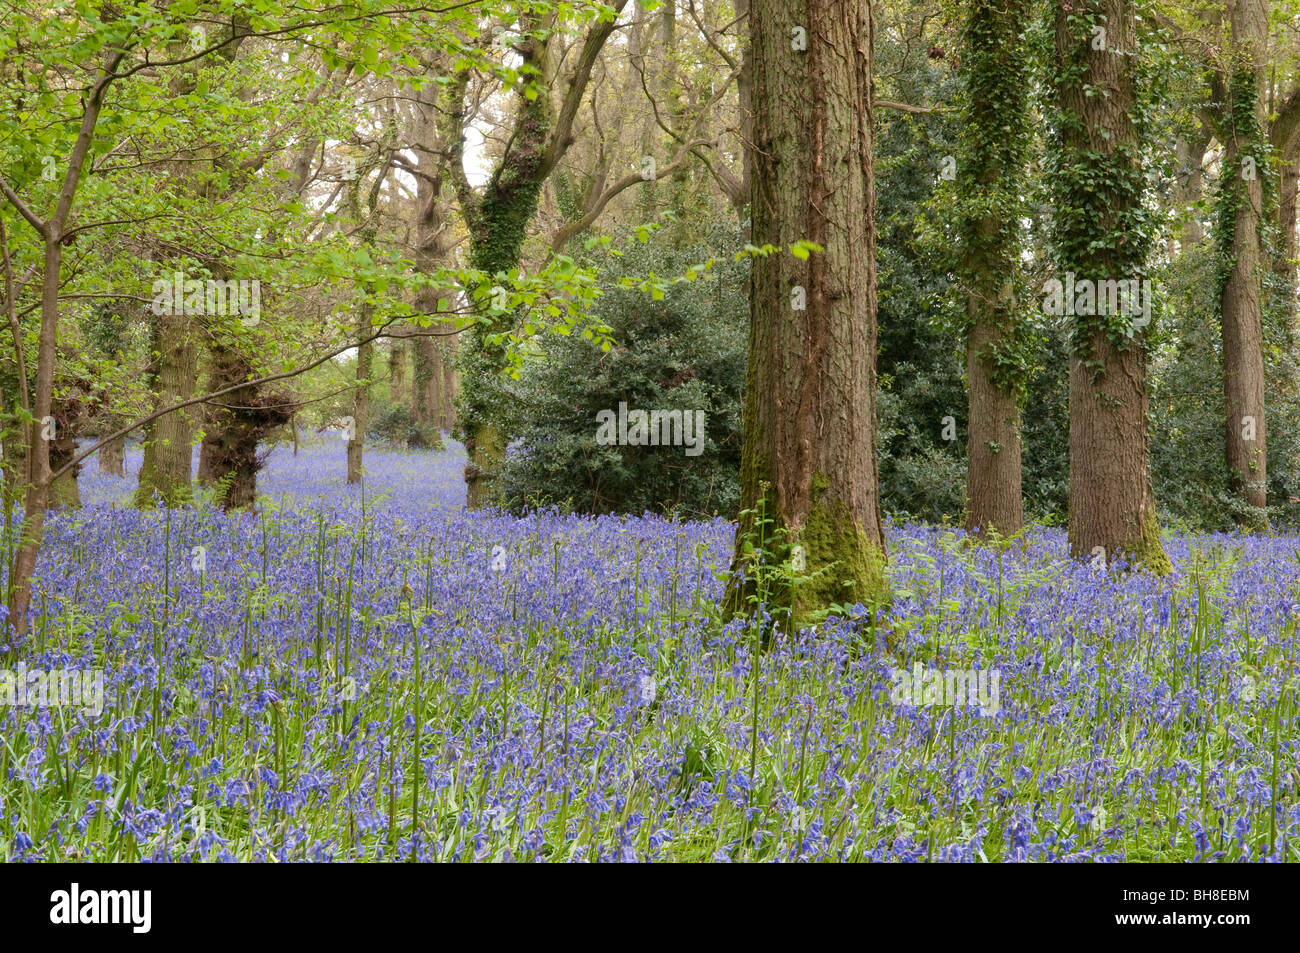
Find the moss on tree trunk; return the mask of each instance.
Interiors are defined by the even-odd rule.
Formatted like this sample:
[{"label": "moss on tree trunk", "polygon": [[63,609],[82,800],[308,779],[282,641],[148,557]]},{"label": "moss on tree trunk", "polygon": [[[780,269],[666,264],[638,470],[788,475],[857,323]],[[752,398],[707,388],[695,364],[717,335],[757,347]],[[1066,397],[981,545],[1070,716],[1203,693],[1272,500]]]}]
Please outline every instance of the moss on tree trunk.
[{"label": "moss on tree trunk", "polygon": [[[750,8],[750,48],[754,102],[753,242],[778,249],[752,261],[750,334],[741,476],[742,511],[726,604],[729,612],[750,614],[757,598],[766,598],[775,619],[796,627],[836,605],[878,606],[888,601],[875,443],[876,293],[871,75],[872,5],[754,0]],[[789,249],[801,240],[815,243],[823,250],[795,256]],[[797,47],[798,27],[807,47]],[[759,575],[771,588],[761,593]]]}]

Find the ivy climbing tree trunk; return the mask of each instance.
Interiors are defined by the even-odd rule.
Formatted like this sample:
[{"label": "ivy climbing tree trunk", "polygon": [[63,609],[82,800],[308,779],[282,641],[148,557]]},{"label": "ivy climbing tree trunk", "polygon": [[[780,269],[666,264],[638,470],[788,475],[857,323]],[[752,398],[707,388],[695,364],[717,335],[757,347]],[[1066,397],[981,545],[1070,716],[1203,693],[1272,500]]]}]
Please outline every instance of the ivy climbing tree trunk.
[{"label": "ivy climbing tree trunk", "polygon": [[[529,99],[521,95],[512,136],[482,195],[470,205],[462,204],[469,228],[471,266],[494,276],[505,274],[519,264],[526,232],[535,211],[546,175],[545,162],[547,144],[555,123],[554,108],[549,91],[541,91]],[[483,314],[468,333],[468,346],[462,350],[461,375],[468,385],[458,412],[468,457],[465,472],[468,508],[475,509],[496,503],[501,496],[500,477],[506,443],[496,406],[502,399],[502,373],[507,362],[503,345],[492,342],[506,316],[491,322]],[[516,49],[522,57],[524,69],[541,78],[553,73],[552,41],[542,34],[549,24],[531,13],[519,19],[526,36]]]},{"label": "ivy climbing tree trunk", "polygon": [[1262,318],[1262,277],[1269,265],[1264,259],[1261,238],[1263,218],[1263,180],[1269,169],[1264,93],[1267,58],[1268,9],[1265,0],[1235,0],[1230,13],[1232,44],[1224,134],[1223,172],[1219,194],[1219,240],[1222,268],[1221,310],[1226,421],[1226,461],[1234,476],[1235,489],[1249,509],[1240,511],[1237,521],[1257,529],[1266,525],[1267,494],[1265,388]]},{"label": "ivy climbing tree trunk", "polygon": [[[537,207],[543,185],[573,141],[573,125],[598,57],[629,0],[612,0],[608,15],[590,27],[578,49],[567,54],[572,63],[558,110],[551,91],[558,78],[554,46],[557,42],[556,13],[527,9],[519,18],[520,39],[513,50],[521,58],[520,72],[544,87],[516,85],[516,110],[506,136],[506,146],[482,192],[476,192],[468,183],[463,164],[465,122],[463,93],[449,110],[451,165],[461,209],[468,228],[471,266],[500,280],[519,264],[527,229]],[[513,318],[507,314],[491,318],[483,309],[459,349],[460,397],[457,408],[458,428],[464,440],[468,457],[465,473],[468,507],[472,509],[499,503],[501,471],[506,443],[501,411],[505,398],[502,377],[507,361],[504,345],[493,340]]]},{"label": "ivy climbing tree trunk", "polygon": [[973,532],[1011,535],[1023,527],[1020,403],[1024,393],[1029,357],[1023,345],[1023,323],[1019,313],[1020,233],[1031,131],[1028,98],[1032,80],[1027,39],[1022,34],[1031,20],[1032,0],[970,0],[963,32],[962,69],[965,81],[956,188],[958,233],[962,244],[961,274],[966,294],[968,419],[967,528]]},{"label": "ivy climbing tree trunk", "polygon": [[[1141,153],[1143,108],[1135,81],[1137,44],[1135,10],[1131,0],[1058,0],[1055,9],[1055,91],[1059,139],[1048,176],[1054,184],[1053,235],[1063,284],[1069,273],[1089,282],[1142,280],[1153,229],[1142,201],[1146,185]],[[1074,309],[1070,358],[1069,543],[1075,557],[1101,557],[1108,565],[1118,557],[1160,573],[1172,568],[1161,541],[1149,471],[1147,419],[1146,340],[1150,325],[1135,313],[1138,302],[1130,295],[1130,314],[1109,312],[1081,295]]]},{"label": "ivy climbing tree trunk", "polygon": [[[754,259],[751,280],[751,318],[741,471],[742,511],[726,604],[729,612],[750,614],[757,594],[798,625],[835,605],[881,605],[888,597],[884,573],[885,545],[879,506],[875,402],[876,301],[872,110],[872,4],[829,0],[751,0],[749,25],[754,115],[752,202],[754,244],[776,249]],[[764,585],[759,578],[774,562],[791,564],[793,584]],[[791,254],[791,245],[806,239],[824,248],[802,258]],[[766,553],[751,553],[761,540]]]}]

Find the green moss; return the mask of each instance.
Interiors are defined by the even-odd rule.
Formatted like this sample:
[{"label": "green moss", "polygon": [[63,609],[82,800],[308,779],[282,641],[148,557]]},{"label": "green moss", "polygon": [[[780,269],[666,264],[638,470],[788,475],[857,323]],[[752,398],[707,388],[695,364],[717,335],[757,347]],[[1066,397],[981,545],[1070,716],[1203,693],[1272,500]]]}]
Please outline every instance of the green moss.
[{"label": "green moss", "polygon": [[860,603],[870,606],[889,603],[889,592],[884,570],[885,556],[883,549],[870,539],[842,502],[829,495],[829,482],[824,474],[817,473],[812,482],[810,511],[804,525],[795,536],[794,542],[804,547],[807,571],[812,578],[794,585],[791,602],[795,624],[800,624],[833,605]]},{"label": "green moss", "polygon": [[1173,571],[1173,565],[1164,548],[1155,511],[1149,510],[1144,520],[1140,540],[1127,550],[1132,564],[1156,575],[1165,575]]},{"label": "green moss", "polygon": [[501,494],[501,470],[504,459],[505,443],[501,430],[492,423],[482,423],[471,432],[467,441],[467,449],[469,453],[469,462],[466,467],[467,508],[476,509],[499,503]]},{"label": "green moss", "polygon": [[[790,528],[787,516],[780,512],[769,482],[750,472],[763,495],[742,515],[737,534],[737,554],[723,606],[726,615],[749,615],[753,610],[760,581],[755,574],[763,574],[763,597],[773,618],[787,617],[788,625],[796,629],[817,621],[834,606],[847,606],[859,603],[870,606],[888,605],[890,601],[883,548],[871,539],[842,502],[830,495],[830,482],[824,473],[813,474],[809,514],[797,531]],[[747,541],[764,554],[763,562],[746,564],[746,586],[737,585],[735,573]],[[804,569],[795,571],[791,566],[795,546],[803,547]],[[765,461],[755,458],[749,464],[754,467]]]}]

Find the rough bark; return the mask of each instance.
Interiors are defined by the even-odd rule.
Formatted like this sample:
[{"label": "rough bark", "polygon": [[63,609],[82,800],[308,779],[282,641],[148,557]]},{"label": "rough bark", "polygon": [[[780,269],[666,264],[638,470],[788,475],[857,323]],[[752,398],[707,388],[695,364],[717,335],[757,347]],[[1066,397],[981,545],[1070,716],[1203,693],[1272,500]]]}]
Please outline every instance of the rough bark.
[{"label": "rough bark", "polygon": [[1264,144],[1268,12],[1265,0],[1236,0],[1231,9],[1233,60],[1228,86],[1229,103],[1225,126],[1224,176],[1219,201],[1231,203],[1231,245],[1220,250],[1227,258],[1228,274],[1221,293],[1225,406],[1225,444],[1227,464],[1234,474],[1235,489],[1252,509],[1238,515],[1239,522],[1259,528],[1268,522],[1263,510],[1267,503],[1265,388],[1262,318],[1262,276],[1269,264],[1264,261],[1261,240],[1263,216],[1263,178],[1269,169]]},{"label": "rough bark", "polygon": [[[775,245],[780,250],[753,261],[740,520],[733,569],[747,573],[743,585],[735,572],[727,594],[728,611],[749,614],[760,568],[745,549],[762,541],[771,562],[804,562],[801,578],[788,587],[778,580],[766,596],[775,608],[788,609],[794,626],[834,604],[879,604],[887,598],[875,439],[876,296],[872,108],[872,4],[816,0],[752,0],[749,25],[753,72],[754,136],[752,212],[754,243]],[[788,247],[800,239],[815,242],[825,250],[800,261]],[[806,28],[807,50],[792,50],[792,32],[796,26]],[[806,296],[806,310],[794,310],[798,287]]]},{"label": "rough bark", "polygon": [[[446,153],[440,148],[441,132],[436,116],[439,107],[438,86],[430,84],[417,94],[418,113],[415,130],[419,172],[415,202],[416,270],[430,276],[441,267],[450,251],[449,207],[444,192]],[[414,338],[410,348],[413,360],[410,391],[410,403],[417,447],[436,448],[440,444],[438,384],[441,374],[434,338],[425,333]],[[425,287],[418,290],[416,296],[416,310],[430,316],[438,311],[440,294],[436,288]],[[435,322],[433,328],[442,327]]]},{"label": "rough bark", "polygon": [[966,363],[968,395],[968,420],[967,529],[982,536],[1014,534],[1023,528],[1021,418],[1018,392],[1001,386],[995,379],[990,355],[1008,333],[998,314],[987,314],[988,305],[981,303],[967,309],[974,321],[968,332]]},{"label": "rough bark", "polygon": [[[1056,96],[1061,119],[1054,225],[1061,268],[1093,281],[1135,279],[1143,274],[1149,249],[1134,241],[1133,223],[1140,218],[1145,180],[1142,169],[1134,59],[1137,42],[1134,8],[1124,0],[1091,0],[1081,8],[1066,0],[1058,0],[1055,10]],[[1160,537],[1149,472],[1145,341],[1150,329],[1131,323],[1132,336],[1121,345],[1107,316],[1075,316],[1070,363],[1069,543],[1073,556],[1087,558],[1102,554],[1108,566],[1118,559],[1161,573],[1171,568]],[[1105,49],[1093,49],[1091,26],[1104,22],[1108,38]]]}]

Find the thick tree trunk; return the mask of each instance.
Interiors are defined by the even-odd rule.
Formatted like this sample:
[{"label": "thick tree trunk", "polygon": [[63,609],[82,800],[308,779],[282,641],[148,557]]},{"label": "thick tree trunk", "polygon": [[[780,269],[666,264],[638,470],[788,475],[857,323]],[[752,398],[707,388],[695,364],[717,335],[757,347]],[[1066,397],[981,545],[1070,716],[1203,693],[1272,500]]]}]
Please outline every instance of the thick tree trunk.
[{"label": "thick tree trunk", "polygon": [[119,437],[106,444],[97,452],[99,473],[119,477],[125,477],[125,437]]},{"label": "thick tree trunk", "polygon": [[[143,508],[154,507],[156,494],[169,508],[186,504],[192,500],[191,480],[193,453],[194,419],[187,409],[165,414],[144,426],[144,453],[134,505]],[[155,407],[163,407],[195,396],[197,370],[197,353],[190,318],[184,315],[163,314],[153,317],[153,370],[150,375],[155,398]]]},{"label": "thick tree trunk", "polygon": [[1143,348],[1117,349],[1104,333],[1093,336],[1090,360],[1105,363],[1100,377],[1078,352],[1070,357],[1070,434],[1069,539],[1073,555],[1083,558],[1101,556],[1107,566],[1119,558],[1161,573],[1171,568],[1160,538],[1154,498],[1148,471],[1146,358]]},{"label": "thick tree trunk", "polygon": [[1265,131],[1264,81],[1267,52],[1268,15],[1265,0],[1237,0],[1231,11],[1234,63],[1228,86],[1229,97],[1222,185],[1218,201],[1232,203],[1231,246],[1221,249],[1230,267],[1221,295],[1224,370],[1226,462],[1234,474],[1236,490],[1256,513],[1238,516],[1241,523],[1259,528],[1268,522],[1263,510],[1267,503],[1265,388],[1262,319],[1262,275],[1268,266],[1262,255],[1263,179],[1268,170]]},{"label": "thick tree trunk", "polygon": [[[753,261],[740,520],[733,570],[746,572],[744,585],[734,575],[727,594],[728,611],[750,614],[756,594],[778,609],[789,608],[795,626],[834,604],[879,604],[888,599],[875,441],[876,298],[872,108],[872,4],[827,0],[751,0],[749,29],[754,83],[753,232],[755,245],[772,244],[780,251]],[[762,563],[791,562],[799,578],[788,588],[777,577],[767,593],[757,589]],[[814,241],[824,249],[801,261],[788,250],[798,240]],[[796,26],[806,31],[806,50],[792,49]],[[746,550],[749,542],[769,551],[757,560]]]},{"label": "thick tree trunk", "polygon": [[983,534],[1011,535],[1023,527],[1020,398],[1027,372],[1015,359],[1020,317],[1015,293],[1020,264],[1019,226],[1028,154],[1030,68],[1027,42],[1020,38],[1031,9],[1027,0],[1009,0],[1000,4],[985,0],[971,0],[963,36],[965,48],[962,63],[966,84],[961,141],[958,230],[963,242],[962,278],[966,289],[968,417],[967,529]]},{"label": "thick tree trunk", "polygon": [[[752,232],[749,222],[749,202],[752,189],[752,172],[753,154],[747,144],[752,142],[753,116],[752,91],[752,66],[750,50],[746,47],[742,52],[742,68],[737,80],[739,126],[743,147],[741,174],[742,187],[733,200],[733,208],[742,227],[743,237],[746,241],[750,240]],[[747,19],[751,0],[736,0],[735,7],[737,18]]]},{"label": "thick tree trunk", "polygon": [[[1062,269],[1088,281],[1141,280],[1149,250],[1139,237],[1145,179],[1141,166],[1133,53],[1138,49],[1134,8],[1125,0],[1090,0],[1082,10],[1068,0],[1058,0],[1056,8],[1056,97],[1062,118],[1055,182],[1054,232]],[[1172,568],[1161,542],[1148,468],[1146,360],[1145,343],[1149,327],[1133,313],[1124,332],[1113,330],[1120,318],[1095,306],[1075,315],[1070,371],[1069,543],[1075,557],[1103,557],[1108,566],[1118,559],[1162,573]],[[1094,49],[1093,24],[1105,24],[1106,44]]]}]

